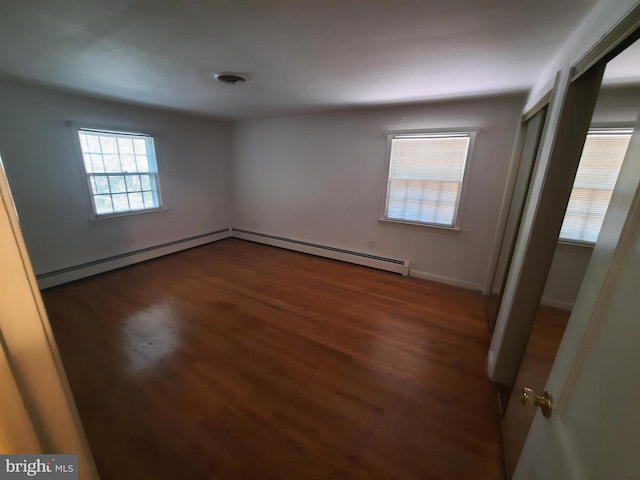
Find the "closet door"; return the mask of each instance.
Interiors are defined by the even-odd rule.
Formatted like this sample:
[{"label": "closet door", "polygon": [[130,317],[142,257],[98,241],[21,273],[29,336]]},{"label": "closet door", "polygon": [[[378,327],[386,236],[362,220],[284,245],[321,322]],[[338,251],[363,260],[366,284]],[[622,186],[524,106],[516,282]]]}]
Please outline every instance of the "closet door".
[{"label": "closet door", "polygon": [[511,197],[510,206],[506,221],[505,228],[490,292],[488,316],[490,331],[493,331],[497,316],[498,309],[504,290],[507,275],[513,254],[516,238],[518,232],[534,166],[538,153],[548,107],[545,105],[533,115],[523,121],[523,139],[519,164]]}]

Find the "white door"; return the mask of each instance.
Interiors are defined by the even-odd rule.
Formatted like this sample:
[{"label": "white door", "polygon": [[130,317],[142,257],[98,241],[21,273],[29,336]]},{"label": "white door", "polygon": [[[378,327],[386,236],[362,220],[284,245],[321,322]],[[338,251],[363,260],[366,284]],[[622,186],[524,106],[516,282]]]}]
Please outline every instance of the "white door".
[{"label": "white door", "polygon": [[517,480],[640,480],[640,148],[639,121],[632,139],[596,246],[546,387],[554,397],[554,409],[550,419],[537,412],[513,478]]}]

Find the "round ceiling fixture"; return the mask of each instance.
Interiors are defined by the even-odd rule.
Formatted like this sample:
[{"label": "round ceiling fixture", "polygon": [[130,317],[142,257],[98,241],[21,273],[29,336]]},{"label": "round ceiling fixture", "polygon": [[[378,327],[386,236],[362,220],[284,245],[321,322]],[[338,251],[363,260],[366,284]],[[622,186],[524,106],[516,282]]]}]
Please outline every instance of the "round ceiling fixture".
[{"label": "round ceiling fixture", "polygon": [[214,74],[214,78],[222,83],[236,85],[247,81],[246,77],[236,73],[228,72],[223,72],[221,73]]}]

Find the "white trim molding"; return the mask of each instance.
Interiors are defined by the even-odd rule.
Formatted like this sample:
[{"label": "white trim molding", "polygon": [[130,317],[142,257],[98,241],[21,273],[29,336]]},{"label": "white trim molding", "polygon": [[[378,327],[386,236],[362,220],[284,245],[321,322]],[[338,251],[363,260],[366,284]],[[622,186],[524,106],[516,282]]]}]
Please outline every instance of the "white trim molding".
[{"label": "white trim molding", "polygon": [[39,288],[43,289],[84,278],[141,262],[224,239],[230,237],[230,228],[219,230],[143,249],[62,269],[42,274],[36,275]]},{"label": "white trim molding", "polygon": [[479,282],[473,282],[431,273],[411,269],[408,276],[440,283],[481,292],[483,289],[483,284]]},{"label": "white trim molding", "polygon": [[406,277],[409,274],[410,262],[406,260],[394,259],[381,256],[348,250],[336,247],[317,244],[300,240],[281,237],[235,228],[231,228],[231,235],[232,237],[304,253],[360,265],[401,274]]},{"label": "white trim molding", "polygon": [[563,310],[569,311],[573,310],[574,302],[564,300],[560,300],[549,297],[543,296],[541,300],[540,304],[544,306],[551,307]]}]

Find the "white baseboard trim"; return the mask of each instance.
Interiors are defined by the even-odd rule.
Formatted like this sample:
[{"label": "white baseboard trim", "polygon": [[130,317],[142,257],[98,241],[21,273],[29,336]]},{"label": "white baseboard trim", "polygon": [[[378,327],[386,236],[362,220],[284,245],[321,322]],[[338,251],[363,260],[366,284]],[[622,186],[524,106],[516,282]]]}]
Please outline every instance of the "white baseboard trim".
[{"label": "white baseboard trim", "polygon": [[402,260],[394,259],[352,251],[330,246],[321,245],[303,241],[270,235],[233,228],[231,232],[232,237],[304,253],[360,265],[401,274],[407,276],[410,264],[408,260]]},{"label": "white baseboard trim", "polygon": [[570,311],[573,309],[574,303],[572,302],[554,299],[549,297],[542,297],[541,301],[541,305],[552,307],[564,310]]},{"label": "white baseboard trim", "polygon": [[224,239],[230,237],[230,229],[224,229],[188,238],[108,258],[90,262],[80,265],[58,270],[36,276],[37,282],[40,289],[48,288],[127,266],[162,256]]},{"label": "white baseboard trim", "polygon": [[463,288],[478,291],[483,291],[483,284],[479,282],[472,282],[468,281],[421,271],[411,269],[409,273],[409,276],[422,279]]}]

